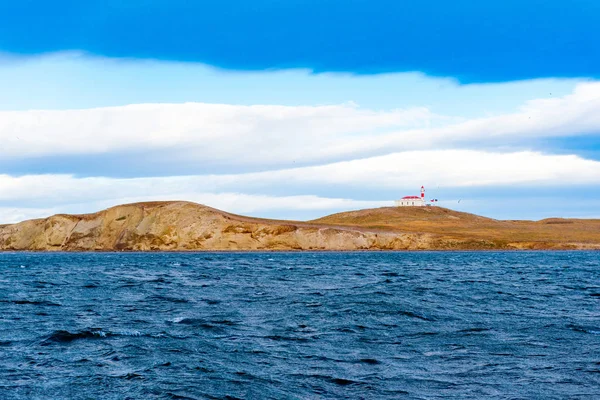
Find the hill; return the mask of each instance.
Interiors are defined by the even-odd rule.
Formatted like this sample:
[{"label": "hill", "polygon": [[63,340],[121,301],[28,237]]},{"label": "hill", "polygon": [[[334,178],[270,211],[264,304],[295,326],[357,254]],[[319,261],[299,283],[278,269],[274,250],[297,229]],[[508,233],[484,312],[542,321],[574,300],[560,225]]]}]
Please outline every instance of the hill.
[{"label": "hill", "polygon": [[437,207],[417,208],[382,208],[339,213],[308,222],[273,220],[247,217],[229,213],[195,203],[176,201],[139,203],[117,206],[93,214],[77,215],[59,215],[8,225],[0,225],[0,250],[70,251],[225,250],[402,250],[485,249],[600,249],[600,220],[574,220],[552,219],[541,221],[500,221]]},{"label": "hill", "polygon": [[567,248],[600,248],[600,220],[586,220],[553,218],[539,221],[510,221],[496,220],[480,216],[439,207],[388,207],[384,208],[361,210],[330,215],[310,222],[320,224],[330,224],[409,233],[417,232],[436,235],[440,240],[448,245],[456,244],[460,247],[470,244],[474,248],[480,245],[491,248],[542,249]]}]

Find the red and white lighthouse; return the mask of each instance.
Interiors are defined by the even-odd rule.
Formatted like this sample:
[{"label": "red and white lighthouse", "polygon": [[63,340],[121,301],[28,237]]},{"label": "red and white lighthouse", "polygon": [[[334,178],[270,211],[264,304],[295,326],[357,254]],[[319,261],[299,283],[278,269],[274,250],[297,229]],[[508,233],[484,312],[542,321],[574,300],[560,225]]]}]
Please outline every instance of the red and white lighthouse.
[{"label": "red and white lighthouse", "polygon": [[405,196],[401,199],[396,201],[395,205],[400,207],[409,206],[415,206],[419,207],[426,206],[425,194],[425,190],[424,186],[421,186],[421,192],[420,196]]}]

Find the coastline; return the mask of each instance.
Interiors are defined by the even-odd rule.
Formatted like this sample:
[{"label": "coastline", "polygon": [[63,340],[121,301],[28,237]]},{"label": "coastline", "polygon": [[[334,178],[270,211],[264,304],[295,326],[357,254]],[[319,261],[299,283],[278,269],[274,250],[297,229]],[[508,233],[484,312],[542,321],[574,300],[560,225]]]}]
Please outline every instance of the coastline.
[{"label": "coastline", "polygon": [[600,250],[600,220],[583,220],[549,219],[538,221],[501,221],[439,207],[387,207],[338,213],[311,221],[295,221],[273,220],[236,215],[194,203],[175,201],[126,204],[91,214],[77,215],[62,214],[10,225],[0,225],[0,251],[86,252],[292,252],[371,251],[375,252],[400,251],[541,251]]}]

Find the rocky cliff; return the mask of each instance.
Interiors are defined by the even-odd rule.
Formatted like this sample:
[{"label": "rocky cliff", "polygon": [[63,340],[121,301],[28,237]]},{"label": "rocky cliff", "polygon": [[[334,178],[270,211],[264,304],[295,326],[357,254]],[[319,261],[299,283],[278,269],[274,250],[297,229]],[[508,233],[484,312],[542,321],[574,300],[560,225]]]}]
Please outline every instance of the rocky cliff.
[{"label": "rocky cliff", "polygon": [[[600,248],[600,224],[593,225],[596,234],[584,235],[537,238],[531,236],[517,240],[506,240],[507,227],[527,233],[528,227],[517,221],[504,222],[438,208],[408,209],[386,208],[339,214],[310,222],[277,221],[239,216],[194,203],[184,202],[155,202],[122,205],[92,214],[80,215],[57,215],[44,219],[31,220],[11,225],[0,225],[0,250],[73,251],[222,250],[402,250],[540,248]],[[561,230],[571,223],[561,222]],[[490,229],[498,232],[489,234]]]}]

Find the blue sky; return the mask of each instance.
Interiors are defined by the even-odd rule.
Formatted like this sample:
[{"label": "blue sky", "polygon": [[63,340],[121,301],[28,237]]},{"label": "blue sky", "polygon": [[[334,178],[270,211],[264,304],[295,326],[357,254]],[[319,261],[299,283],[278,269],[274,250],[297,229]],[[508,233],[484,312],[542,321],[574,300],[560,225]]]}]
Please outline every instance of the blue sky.
[{"label": "blue sky", "polygon": [[595,51],[600,35],[600,4],[595,1],[410,2],[374,0],[234,1],[29,1],[0,4],[0,203],[0,224],[60,212],[89,212],[121,202],[154,199],[183,199],[201,202],[230,211],[270,217],[307,219],[342,210],[387,205],[397,197],[416,192],[423,183],[443,206],[500,218],[600,217],[600,53]]},{"label": "blue sky", "polygon": [[4,1],[0,15],[0,46],[9,52],[31,54],[77,49],[104,56],[199,62],[229,69],[244,70],[262,70],[276,68],[306,68],[319,72],[348,72],[362,74],[404,71],[420,71],[429,75],[454,77],[464,83],[518,80],[545,77],[597,77],[600,55],[595,50],[600,14],[600,6],[596,0],[527,0],[480,1],[460,0],[399,1],[395,0],[228,0],[216,1],[162,0],[42,1]]}]

